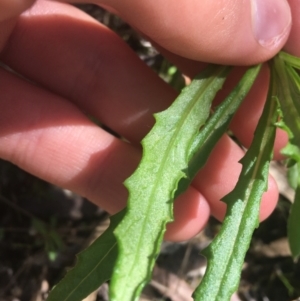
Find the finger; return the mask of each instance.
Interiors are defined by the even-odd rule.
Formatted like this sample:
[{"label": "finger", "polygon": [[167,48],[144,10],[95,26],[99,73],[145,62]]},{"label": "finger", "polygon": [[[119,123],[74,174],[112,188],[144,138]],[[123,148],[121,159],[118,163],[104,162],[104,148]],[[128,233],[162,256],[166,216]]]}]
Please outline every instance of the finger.
[{"label": "finger", "polygon": [[[1,104],[2,112],[0,120],[0,156],[43,179],[72,190],[87,197],[95,203],[112,213],[121,209],[125,204],[127,193],[121,183],[132,173],[138,162],[141,155],[129,145],[119,141],[89,122],[78,109],[64,100],[20,80],[2,71],[0,71],[0,88],[2,92]],[[194,189],[190,188],[187,192],[178,198],[175,203],[175,222],[169,225],[166,235],[167,239],[176,241],[189,239],[201,230],[207,222],[210,212],[206,199]],[[209,185],[203,190],[214,200],[216,190],[213,183],[205,182]],[[230,176],[239,174],[231,168],[238,169],[236,165],[225,166]],[[229,180],[223,186],[226,192],[232,187],[233,182]],[[274,195],[268,196],[270,203],[274,203]],[[211,172],[209,177],[216,178],[218,174]],[[271,207],[269,203],[265,209],[268,214]],[[212,162],[219,157],[219,148]],[[224,145],[219,147],[224,154]],[[212,204],[213,208],[217,208],[219,204]],[[225,162],[229,159],[225,155],[223,158]],[[208,170],[214,167],[209,164]],[[236,148],[232,144],[229,148]],[[230,152],[235,154],[234,150]]]},{"label": "finger", "polygon": [[[52,56],[47,53],[47,49],[43,48],[44,43],[42,43],[38,46],[42,47],[35,50],[34,52],[34,44],[31,44],[30,47],[25,45],[27,43],[21,44],[18,43],[18,39],[14,39],[19,35],[17,33],[13,35],[12,39],[10,44],[22,46],[25,52],[23,54],[25,53],[32,57],[33,67],[33,71],[35,67],[34,65],[36,61],[38,67],[36,71],[35,69],[36,74],[33,78],[37,80],[43,80],[43,74],[38,72],[38,69],[41,69],[40,66],[44,66],[47,71],[46,74],[49,78],[49,82],[53,82],[53,88],[51,85],[51,89],[53,89],[55,85],[56,81],[54,80],[55,76],[63,83],[66,83],[67,91],[63,91],[73,97],[78,94],[73,92],[71,88],[76,88],[82,84],[84,93],[81,94],[82,99],[79,100],[83,110],[87,111],[84,105],[89,103],[91,95],[95,95],[96,100],[94,106],[94,113],[98,110],[97,106],[101,105],[99,98],[102,102],[104,96],[103,89],[98,90],[96,89],[101,81],[101,80],[105,79],[105,74],[97,73],[92,73],[93,76],[95,76],[95,84],[91,86],[85,86],[85,71],[89,71],[90,65],[94,66],[96,62],[91,63],[86,66],[84,64],[78,66],[76,60],[72,61],[68,61],[68,56],[71,56],[75,51],[78,47],[73,47],[76,45],[74,41],[78,42],[80,50],[80,45],[84,44],[83,41],[88,43],[89,48],[86,49],[84,48],[81,54],[83,55],[83,60],[85,60],[84,53],[85,52],[91,55],[89,49],[94,49],[98,52],[102,49],[96,44],[90,44],[90,40],[81,40],[80,33],[81,32],[79,27],[76,27],[76,22],[68,22],[72,20],[67,19],[66,24],[70,24],[78,34],[74,36],[74,40],[71,44],[72,47],[64,49],[65,51],[58,52],[58,61],[61,53],[63,60],[59,61],[59,66],[55,65],[56,61],[55,53],[51,52]],[[164,103],[170,103],[172,99],[171,100],[170,93],[170,87],[166,88],[165,89],[166,85],[161,86],[161,81],[159,81],[158,89],[158,93],[156,98],[149,97],[148,93],[152,91],[156,90],[156,81],[151,74],[151,80],[143,82],[142,83],[138,82],[138,86],[134,85],[134,79],[136,76],[135,71],[134,73],[134,68],[130,68],[131,73],[127,75],[133,74],[132,79],[133,77],[133,82],[130,82],[133,87],[139,91],[139,86],[145,87],[148,86],[146,90],[141,89],[143,93],[139,94],[139,99],[146,99],[145,103],[149,103],[150,108],[154,108],[152,106],[155,100],[160,100]],[[20,55],[18,58],[17,51],[15,51],[20,48],[15,49],[11,46],[6,49],[5,54],[9,57],[12,64],[15,62],[17,63],[17,66],[21,66],[21,68],[28,67],[27,73],[30,69],[26,61],[20,60]],[[108,82],[103,81],[107,85],[103,85],[106,89],[105,88],[104,93],[112,87],[113,87],[115,91],[118,86],[118,82],[121,82],[127,78],[117,78],[116,76],[120,74],[116,68],[113,75]],[[60,32],[64,38],[66,33],[66,32],[61,29],[64,28],[62,21],[56,13],[55,21],[59,23],[59,27],[60,31],[59,32],[57,27],[54,32],[48,32],[52,34],[46,35],[49,37],[54,36],[54,33]],[[137,69],[142,72],[140,72],[138,77],[141,81],[144,77],[144,80],[150,78],[143,73],[149,72],[145,67]],[[82,78],[79,76],[75,77],[75,81],[71,73],[64,73],[64,69],[69,70],[69,68],[75,72],[76,76],[79,72],[75,70],[83,70],[81,74]],[[60,44],[52,43],[53,47],[52,51],[60,47],[65,45],[65,38],[59,40]],[[120,106],[123,102],[124,98],[123,97],[124,94],[122,90],[120,90],[120,94],[118,96],[116,104]],[[41,23],[33,23],[36,25],[38,24],[39,26],[35,26],[29,29],[34,32],[34,28],[41,28],[46,29],[46,27],[43,27],[43,22]],[[120,64],[120,70],[123,70],[123,65],[122,60],[118,60],[118,56],[117,53],[113,53],[117,56],[113,58]],[[143,125],[141,119],[141,123],[139,124],[139,128],[142,128],[144,132],[148,125],[148,130],[152,125],[148,124],[147,126]],[[126,94],[131,93],[130,97],[134,98],[134,94],[135,90],[134,89],[130,90],[126,89]],[[20,26],[19,30],[23,33],[29,32],[28,28]],[[126,49],[126,57],[131,62],[132,57]],[[18,37],[21,38],[21,37],[26,41],[33,39],[28,39],[27,35]],[[70,30],[67,35],[72,41],[72,33]],[[43,58],[47,58],[44,60],[38,60],[42,55],[48,54]],[[237,179],[235,178],[230,178],[231,183],[235,183]],[[47,19],[46,17],[46,21],[53,24],[53,19]],[[47,12],[49,12],[49,16],[51,17],[51,11],[48,7]],[[120,43],[117,44],[119,50],[122,49]],[[105,61],[107,61],[107,55],[105,60],[100,61],[105,65]],[[61,69],[57,67],[62,65],[66,67]],[[219,149],[220,156],[222,157],[222,151],[223,150]],[[217,178],[218,169],[214,169]],[[84,32],[84,36],[87,36],[87,32],[86,30],[82,32]],[[231,175],[231,169],[230,165],[228,171]],[[91,32],[89,31],[89,36],[94,40],[92,35],[90,35]],[[11,52],[15,54],[15,56],[10,56]],[[51,69],[54,64],[56,67],[57,68]],[[68,81],[70,77],[74,81],[72,84],[72,80]],[[80,60],[80,56],[74,58]],[[124,123],[122,127],[126,127],[126,123]],[[25,18],[24,22],[30,20]],[[65,56],[62,54],[66,53],[69,55]],[[85,27],[85,29],[90,29],[90,27]],[[29,51],[33,49],[33,54]],[[135,66],[135,62],[134,64],[127,66]],[[63,77],[59,77],[62,72]],[[113,94],[108,94],[108,96],[113,96]],[[96,33],[99,34],[98,28]],[[41,21],[42,18],[37,18]],[[109,72],[109,67],[106,71]],[[74,70],[72,66],[76,67]],[[149,108],[149,115],[151,111]],[[102,57],[96,57],[99,59]],[[92,79],[89,76],[88,79]],[[45,86],[47,81],[45,80]],[[71,89],[72,93],[69,93]],[[26,47],[28,49],[26,52]],[[113,110],[110,111],[113,113]],[[40,52],[37,50],[41,50]],[[126,109],[127,104],[125,106]],[[82,25],[82,23],[79,24]],[[39,37],[42,38],[42,36]],[[60,85],[63,86],[63,84]],[[103,75],[101,76],[98,75]],[[104,112],[99,112],[102,113]],[[212,193],[213,195],[213,190]]]},{"label": "finger", "polygon": [[[126,197],[126,192],[124,188],[120,188],[120,184],[126,178],[124,174],[134,170],[134,164],[138,163],[139,157],[136,151],[130,146],[121,142],[91,123],[75,106],[63,99],[10,75],[6,72],[0,71],[1,106],[0,125],[0,154],[1,158],[10,161],[25,170],[51,183],[73,190],[90,199],[110,212],[115,212],[124,206]],[[101,187],[101,193],[97,196],[98,187]],[[110,199],[115,198],[114,202],[107,201],[106,197]],[[122,148],[122,156],[117,150]],[[118,189],[110,191],[115,185]],[[124,156],[128,158],[122,163]]]},{"label": "finger", "polygon": [[[110,128],[120,134],[133,143],[139,143],[154,124],[153,113],[166,109],[175,98],[176,93],[137,58],[133,52],[118,38],[110,31],[76,9],[67,5],[46,2],[40,1],[27,15],[22,17],[16,27],[5,50],[2,54],[2,59],[14,69],[51,90],[71,100],[88,113],[95,116]],[[232,124],[232,129],[247,148],[252,141],[253,133],[261,113],[267,94],[269,75],[267,70],[263,69],[253,88],[238,112]],[[196,71],[204,66],[168,52],[164,53],[187,72],[191,74]],[[222,90],[219,99],[223,100],[240,78],[245,69],[237,69]],[[279,158],[279,151],[286,142],[286,135],[279,131],[275,146],[275,157]]]},{"label": "finger", "polygon": [[35,0],[1,0],[0,3],[0,22],[6,20],[10,19],[17,16],[27,9],[33,4]]},{"label": "finger", "polygon": [[88,113],[98,118],[101,122],[133,143],[138,143],[151,128],[154,123],[153,113],[161,111],[168,107],[176,96],[176,92],[146,66],[124,42],[112,32],[74,7],[64,4],[39,1],[27,14],[21,17],[6,47],[1,55],[1,59],[13,69],[50,90],[71,100]]},{"label": "finger", "polygon": [[[0,122],[0,157],[10,161],[27,171],[49,182],[79,193],[111,213],[115,213],[125,206],[128,194],[122,183],[135,170],[140,158],[140,152],[128,144],[120,141],[94,125],[73,105],[64,99],[23,81],[0,69],[0,86],[1,94],[0,105],[1,109]],[[204,197],[192,187],[175,203],[175,220],[170,229],[166,234],[169,240],[184,240],[193,236],[204,227],[210,213],[208,204]],[[178,214],[177,204],[185,210]]]},{"label": "finger", "polygon": [[175,2],[171,0],[154,1],[148,0],[143,1],[135,0],[118,1],[114,0],[94,0],[98,4],[111,7],[133,26],[160,45],[176,54],[196,60],[224,64],[238,64],[242,65],[260,62],[268,59],[281,49],[287,39],[291,24],[291,15],[289,6],[286,0],[267,0],[237,1],[233,0],[221,1],[202,1],[192,0]]},{"label": "finger", "polygon": [[[224,218],[226,210],[226,204],[220,200],[231,191],[232,191],[236,184],[242,167],[239,161],[244,155],[243,151],[239,148],[237,148],[234,142],[225,135],[218,143],[210,155],[207,164],[200,171],[193,182],[193,186],[203,194],[208,201],[212,213],[217,219],[221,220]],[[268,190],[264,194],[262,200],[260,212],[260,220],[263,220],[269,216],[276,206],[278,198],[278,191],[276,183],[273,178],[269,176]]]},{"label": "finger", "polygon": [[0,51],[2,50],[16,22],[16,17],[31,6],[34,2],[36,0],[0,0]]},{"label": "finger", "polygon": [[[165,240],[178,241],[188,240],[193,237],[201,231],[206,225],[208,221],[210,214],[210,208],[208,203],[206,199],[194,188],[190,188],[188,191],[181,195],[175,200],[174,207],[174,214],[175,222],[167,224],[167,230],[165,236]],[[189,200],[189,204],[185,201],[188,199]]]},{"label": "finger", "polygon": [[293,20],[292,25],[291,31],[287,42],[285,45],[284,49],[288,52],[296,56],[300,56],[300,42],[299,38],[300,32],[300,17],[299,19],[300,13],[300,5],[299,1],[295,0],[289,0],[290,8],[291,6],[292,20]]}]

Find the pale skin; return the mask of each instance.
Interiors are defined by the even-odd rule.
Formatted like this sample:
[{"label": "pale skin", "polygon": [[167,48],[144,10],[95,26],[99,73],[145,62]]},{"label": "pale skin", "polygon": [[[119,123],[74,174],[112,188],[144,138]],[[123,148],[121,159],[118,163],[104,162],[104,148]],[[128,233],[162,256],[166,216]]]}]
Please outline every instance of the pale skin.
[{"label": "pale skin", "polygon": [[[124,208],[128,193],[121,183],[135,170],[141,156],[140,142],[154,124],[153,113],[167,108],[176,96],[176,92],[140,61],[124,42],[108,29],[69,4],[42,0],[0,0],[0,59],[21,74],[23,79],[0,68],[0,157],[45,180],[83,195],[112,214]],[[118,14],[156,45],[158,49],[191,78],[203,68],[204,62],[240,65],[249,65],[265,61],[273,56],[283,47],[290,53],[300,56],[300,3],[296,0],[279,0],[276,18],[271,13],[268,29],[258,38],[258,27],[253,28],[250,1],[146,0],[109,0],[94,2]],[[177,241],[191,238],[203,229],[211,213],[221,220],[224,215],[225,205],[219,200],[235,186],[241,167],[238,161],[243,155],[243,151],[225,135],[214,150],[206,166],[199,173],[188,190],[175,203],[175,222],[168,226],[166,239]],[[245,146],[249,145],[266,97],[269,77],[268,67],[264,66],[255,84],[231,125],[232,130]],[[270,176],[268,190],[263,197],[260,214],[261,221],[269,216],[276,205],[278,194],[276,183]],[[131,142],[130,144],[120,141],[92,123],[87,115],[95,117]],[[275,158],[280,158],[280,150],[287,142],[286,134],[278,130],[274,152]],[[236,68],[229,82],[218,98],[220,100],[237,80],[243,69]],[[18,15],[29,8],[23,15]]]}]

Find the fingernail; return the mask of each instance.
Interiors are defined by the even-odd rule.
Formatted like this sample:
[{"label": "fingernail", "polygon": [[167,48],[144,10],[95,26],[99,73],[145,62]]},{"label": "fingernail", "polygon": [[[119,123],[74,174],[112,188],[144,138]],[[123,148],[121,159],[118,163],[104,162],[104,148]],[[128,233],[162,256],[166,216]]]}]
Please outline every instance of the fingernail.
[{"label": "fingernail", "polygon": [[284,38],[289,30],[291,25],[291,13],[290,8],[286,0],[251,0],[252,16],[252,23],[254,36],[258,43],[267,48],[272,48],[281,42],[282,38]]}]

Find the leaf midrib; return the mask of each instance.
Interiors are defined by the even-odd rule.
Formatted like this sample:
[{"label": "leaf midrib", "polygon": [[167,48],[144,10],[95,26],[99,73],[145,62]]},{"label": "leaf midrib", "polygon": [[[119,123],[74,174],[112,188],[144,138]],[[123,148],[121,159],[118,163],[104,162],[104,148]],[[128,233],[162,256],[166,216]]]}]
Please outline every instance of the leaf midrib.
[{"label": "leaf midrib", "polygon": [[84,277],[82,279],[76,287],[71,291],[70,291],[69,295],[64,299],[67,300],[72,296],[72,295],[82,284],[99,266],[109,254],[116,246],[118,244],[115,242],[108,251],[106,255],[103,257],[102,258],[90,272]]},{"label": "leaf midrib", "polygon": [[[164,169],[165,164],[169,161],[165,159],[169,155],[170,149],[171,149],[173,145],[177,135],[176,134],[181,131],[181,126],[184,122],[186,118],[185,116],[188,116],[198,100],[200,95],[209,88],[211,84],[214,80],[215,75],[211,75],[209,82],[205,83],[207,84],[197,92],[194,98],[194,101],[187,106],[187,109],[188,113],[183,116],[177,124],[181,125],[180,126],[176,126],[176,129],[171,138],[169,143],[168,144],[167,150],[161,160],[162,164],[161,163],[158,170],[158,174],[161,174]],[[139,236],[139,240],[137,245],[139,249],[140,248],[142,241],[143,234],[145,231],[145,226],[149,216],[149,214],[147,214],[145,218],[145,220],[142,226],[141,236],[140,234]],[[152,186],[151,194],[150,195],[147,200],[149,200],[153,199],[153,195],[154,195],[156,190],[157,184],[161,179],[161,175],[160,177],[156,177],[156,179]],[[152,212],[151,208],[154,202],[148,201],[147,208],[146,212]],[[225,68],[221,68],[217,70],[217,75],[223,72]],[[132,262],[135,262],[137,258],[139,252],[135,252],[134,261]],[[132,265],[130,272],[131,273],[133,269]]]},{"label": "leaf midrib", "polygon": [[[226,265],[224,271],[226,271],[230,265],[232,261],[233,257],[232,255],[234,251],[234,246],[235,246],[239,236],[242,231],[243,233],[242,227],[240,227],[240,226],[244,220],[244,214],[246,209],[249,204],[249,199],[252,193],[253,187],[255,180],[256,176],[258,175],[258,171],[264,152],[259,152],[259,156],[257,158],[249,183],[251,183],[249,188],[247,189],[249,192],[247,199],[243,201],[245,205],[243,209],[243,213],[239,223],[237,235],[235,237],[233,245],[232,243],[232,247],[230,250],[230,255]],[[273,113],[274,106],[274,102],[272,102],[268,117],[267,118],[267,127],[270,127]],[[226,280],[223,276],[218,287],[217,295],[219,295],[222,286]],[[270,129],[268,129],[266,133],[265,137],[270,135]],[[259,149],[263,148],[262,144]],[[261,141],[264,142],[265,138]]]}]

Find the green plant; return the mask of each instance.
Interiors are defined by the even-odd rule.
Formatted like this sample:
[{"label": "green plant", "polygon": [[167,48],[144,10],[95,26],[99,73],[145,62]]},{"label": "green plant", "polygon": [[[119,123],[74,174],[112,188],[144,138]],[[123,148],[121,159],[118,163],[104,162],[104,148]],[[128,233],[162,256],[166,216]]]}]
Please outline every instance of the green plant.
[{"label": "green plant", "polygon": [[[127,301],[137,300],[142,289],[149,279],[163,238],[166,224],[173,219],[172,204],[175,197],[186,189],[197,172],[205,163],[211,151],[221,136],[226,132],[233,115],[248,92],[260,70],[260,66],[250,67],[228,97],[211,113],[212,102],[217,92],[222,86],[230,72],[230,67],[212,65],[198,75],[189,86],[185,88],[168,110],[155,115],[156,123],[152,130],[142,142],[144,154],[140,164],[136,171],[125,183],[130,195],[127,208],[111,218],[111,224],[107,231],[87,249],[79,254],[77,264],[52,291],[47,301],[68,300],[81,300],[106,280],[111,279],[110,296],[112,301]],[[221,230],[212,243],[204,252],[208,260],[208,268],[203,280],[194,293],[194,299],[200,301],[229,300],[231,295],[237,289],[244,257],[249,245],[253,231],[258,225],[258,214],[261,197],[267,186],[268,170],[272,154],[276,125],[288,131],[290,142],[283,152],[290,158],[288,164],[299,171],[300,163],[300,108],[297,102],[300,91],[300,78],[296,69],[300,69],[299,60],[285,53],[281,53],[270,62],[271,79],[268,97],[251,146],[241,161],[243,168],[237,184],[233,191],[222,199],[227,203],[227,213]],[[300,190],[296,187],[296,197],[289,220],[289,239],[293,255],[296,259],[300,253],[300,233],[297,221],[300,217],[300,203],[299,196]],[[296,182],[299,187],[300,177]]]},{"label": "green plant", "polygon": [[47,224],[40,220],[41,219],[33,218],[31,221],[32,225],[41,236],[44,247],[50,261],[54,261],[57,257],[58,252],[64,248],[64,244],[60,236],[57,231],[56,226],[56,220],[53,216],[51,219],[49,224]]},{"label": "green plant", "polygon": [[[32,227],[37,233],[41,238],[36,240],[35,244],[42,245],[44,248],[50,261],[54,261],[56,259],[58,252],[64,248],[64,244],[62,239],[57,231],[56,222],[55,216],[51,218],[49,224],[40,219],[35,216],[28,211],[22,208],[0,195],[0,202],[2,202],[16,211],[29,219]],[[0,242],[4,235],[6,229],[0,228]]]}]

